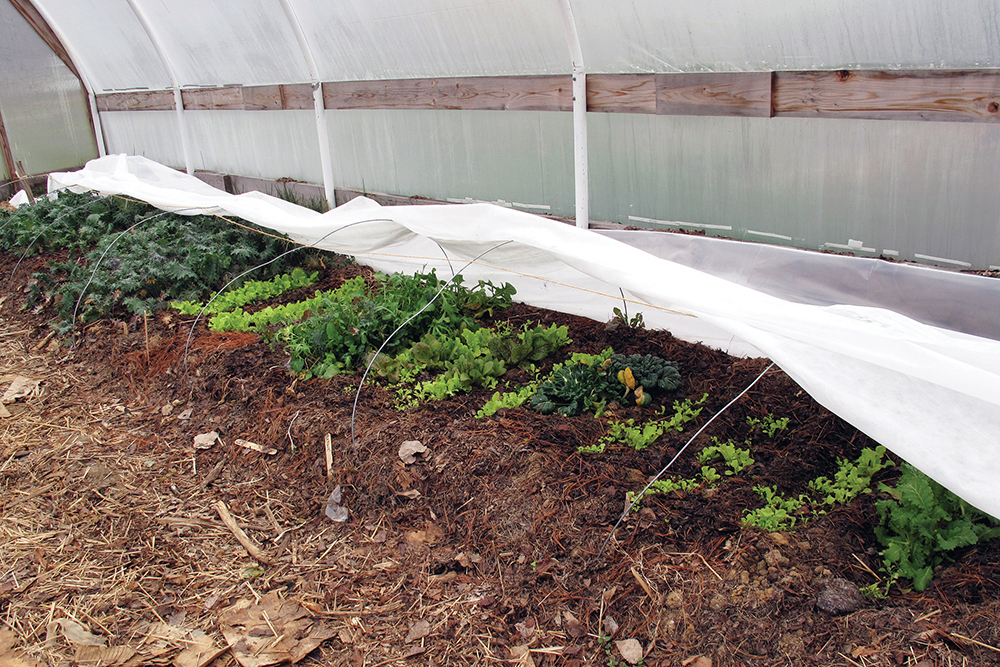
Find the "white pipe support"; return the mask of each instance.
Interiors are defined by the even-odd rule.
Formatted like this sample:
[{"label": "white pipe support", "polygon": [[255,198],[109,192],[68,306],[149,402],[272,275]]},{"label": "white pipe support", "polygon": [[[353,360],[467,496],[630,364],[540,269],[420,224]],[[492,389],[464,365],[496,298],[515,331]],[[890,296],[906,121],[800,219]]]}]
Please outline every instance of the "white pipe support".
[{"label": "white pipe support", "polygon": [[178,77],[167,55],[159,38],[145,14],[138,5],[137,0],[126,0],[137,18],[150,41],[170,79],[175,101],[175,110],[181,142],[183,157],[186,171],[190,175],[194,175],[194,168],[188,131],[184,114],[183,99]]},{"label": "white pipe support", "polygon": [[574,65],[573,72],[573,125],[574,129],[575,187],[576,226],[585,229],[589,228],[589,185],[588,162],[587,109],[586,74],[583,67]]},{"label": "white pipe support", "polygon": [[88,67],[65,34],[54,21],[50,12],[38,2],[33,2],[32,4],[48,25],[64,47],[69,58],[75,65],[80,76],[81,82],[87,95],[94,126],[95,140],[99,157],[104,157],[107,153],[103,131],[96,100],[94,80]]},{"label": "white pipe support", "polygon": [[560,4],[566,36],[572,62],[572,70],[574,154],[574,175],[576,226],[585,229],[589,228],[589,187],[588,162],[586,73],[581,47],[570,0],[560,0]]},{"label": "white pipe support", "polygon": [[325,104],[320,77],[317,65],[307,39],[290,0],[279,0],[297,40],[309,72],[312,87],[317,134],[318,148],[320,156],[324,192],[329,208],[336,207],[332,162],[325,111]]}]

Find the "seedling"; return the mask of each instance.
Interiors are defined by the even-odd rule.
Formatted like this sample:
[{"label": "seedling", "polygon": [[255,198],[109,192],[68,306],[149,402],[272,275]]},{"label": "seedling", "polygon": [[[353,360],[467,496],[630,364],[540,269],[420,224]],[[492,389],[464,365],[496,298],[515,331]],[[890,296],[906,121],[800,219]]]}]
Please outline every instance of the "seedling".
[{"label": "seedling", "polygon": [[747,423],[752,430],[760,430],[763,434],[769,438],[773,438],[778,431],[783,431],[787,429],[790,419],[786,417],[779,419],[775,419],[773,414],[769,414],[761,419],[758,419],[751,416],[747,416]]}]

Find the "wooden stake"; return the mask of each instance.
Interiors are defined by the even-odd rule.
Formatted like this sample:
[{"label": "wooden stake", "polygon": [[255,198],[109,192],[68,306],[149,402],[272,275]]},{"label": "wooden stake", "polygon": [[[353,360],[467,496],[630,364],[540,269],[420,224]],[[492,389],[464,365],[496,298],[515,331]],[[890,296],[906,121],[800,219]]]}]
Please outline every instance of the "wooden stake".
[{"label": "wooden stake", "polygon": [[332,464],[333,460],[332,453],[332,435],[328,432],[324,438],[325,455],[326,465],[326,472],[328,480],[332,477]]},{"label": "wooden stake", "polygon": [[215,504],[215,508],[224,523],[234,535],[239,542],[246,550],[251,557],[260,562],[269,565],[275,565],[275,561],[268,557],[263,552],[246,534],[239,526],[228,510],[225,502],[220,500]]}]

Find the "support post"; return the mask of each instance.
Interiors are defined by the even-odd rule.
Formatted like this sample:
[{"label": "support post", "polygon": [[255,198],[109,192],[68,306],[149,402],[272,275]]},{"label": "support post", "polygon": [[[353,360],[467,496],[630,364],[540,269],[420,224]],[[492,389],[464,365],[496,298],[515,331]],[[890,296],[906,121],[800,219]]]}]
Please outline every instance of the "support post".
[{"label": "support post", "polygon": [[171,81],[174,97],[176,114],[185,168],[188,174],[194,175],[194,166],[191,153],[190,141],[185,119],[182,93],[177,75],[156,33],[145,14],[138,5],[138,0],[126,0],[129,4],[152,44]]},{"label": "support post", "polygon": [[320,158],[324,192],[329,208],[336,208],[335,193],[332,171],[332,161],[327,128],[323,90],[316,62],[303,30],[290,0],[280,0],[282,7],[295,34],[310,75]]},{"label": "support post", "polygon": [[570,0],[560,0],[567,40],[572,61],[573,86],[574,169],[576,220],[576,226],[585,229],[589,228],[589,187],[588,164],[586,71]]}]

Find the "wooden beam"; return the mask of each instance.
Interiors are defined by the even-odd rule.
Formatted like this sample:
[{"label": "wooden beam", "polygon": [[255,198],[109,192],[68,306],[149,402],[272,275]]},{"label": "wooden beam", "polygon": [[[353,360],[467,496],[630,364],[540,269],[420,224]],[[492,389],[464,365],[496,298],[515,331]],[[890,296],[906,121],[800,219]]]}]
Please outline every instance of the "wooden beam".
[{"label": "wooden beam", "polygon": [[662,115],[698,115],[752,117],[771,117],[771,94],[772,84],[770,72],[755,73],[708,73],[656,74],[656,113]]},{"label": "wooden beam", "polygon": [[367,81],[323,83],[325,105],[327,109],[437,109],[460,110],[523,110],[572,111],[572,82],[570,76],[525,76],[521,77],[485,77]]},{"label": "wooden beam", "polygon": [[182,90],[183,105],[186,110],[244,110],[243,88],[237,86],[217,88]]},{"label": "wooden beam", "polygon": [[826,72],[780,72],[775,74],[774,116],[911,120],[994,122],[1000,120],[1000,72],[993,70],[953,71],[858,71],[843,70]]},{"label": "wooden beam", "polygon": [[587,74],[587,89],[588,111],[595,112],[640,113],[656,114],[657,110],[657,95],[656,74]]},{"label": "wooden beam", "polygon": [[9,0],[12,4],[50,48],[70,70],[76,77],[82,81],[80,74],[61,41],[42,16],[28,0]]},{"label": "wooden beam", "polygon": [[[588,74],[588,111],[603,112],[752,117],[784,116],[916,120],[1000,122],[1000,70],[968,71],[875,71],[649,74]],[[337,82],[322,84],[327,109],[430,109],[571,111],[572,106],[571,81],[569,76],[524,76]],[[309,83],[184,90],[185,108],[262,110],[313,109],[312,91]],[[173,110],[171,91],[142,91],[98,95],[100,111]]]},{"label": "wooden beam", "polygon": [[102,112],[113,111],[136,111],[175,110],[173,91],[169,90],[161,91],[139,91],[123,93],[114,93],[97,95],[98,110]]}]

